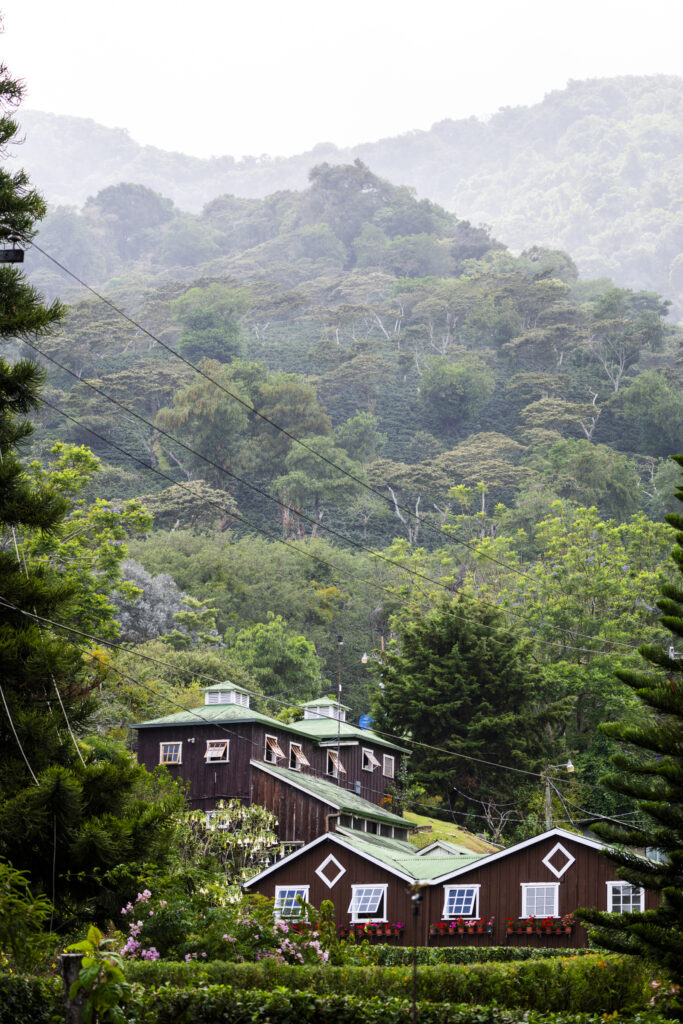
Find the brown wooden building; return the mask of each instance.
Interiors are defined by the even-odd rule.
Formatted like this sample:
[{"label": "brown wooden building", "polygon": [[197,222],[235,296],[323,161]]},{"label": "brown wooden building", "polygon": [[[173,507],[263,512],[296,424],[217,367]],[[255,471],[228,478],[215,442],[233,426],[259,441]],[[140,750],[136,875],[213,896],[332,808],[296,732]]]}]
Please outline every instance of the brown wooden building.
[{"label": "brown wooden building", "polygon": [[[384,926],[395,935],[390,941],[407,945],[502,944],[574,947],[587,945],[586,930],[571,918],[578,907],[592,906],[605,910],[648,909],[657,905],[657,896],[617,879],[616,868],[600,842],[556,828],[502,851],[483,855],[438,844],[420,851],[400,840],[368,835],[341,826],[259,873],[245,885],[246,892],[256,892],[275,899],[279,914],[296,916],[299,909],[297,895],[316,906],[326,898],[335,904],[336,923],[341,930]],[[415,894],[421,894],[415,914]]]},{"label": "brown wooden building", "polygon": [[288,724],[251,709],[248,691],[229,682],[206,688],[204,706],[133,725],[138,730],[137,757],[149,770],[164,764],[170,773],[188,783],[188,802],[193,809],[212,811],[220,800],[234,798],[263,805],[278,816],[280,841],[305,844],[342,820],[390,837],[399,829],[405,836],[411,826],[380,806],[407,750],[383,738],[345,722],[346,708],[331,700],[312,701],[302,706],[302,720]]}]

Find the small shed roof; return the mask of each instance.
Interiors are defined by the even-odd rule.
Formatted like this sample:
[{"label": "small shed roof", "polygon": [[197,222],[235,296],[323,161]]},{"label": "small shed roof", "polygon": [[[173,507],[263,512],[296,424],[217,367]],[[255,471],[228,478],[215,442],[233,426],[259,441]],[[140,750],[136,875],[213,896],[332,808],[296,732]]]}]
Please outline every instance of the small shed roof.
[{"label": "small shed roof", "polygon": [[330,781],[300,773],[288,768],[281,768],[272,764],[251,759],[251,766],[273,776],[341,812],[384,824],[410,829],[415,827],[412,823],[397,815],[385,810],[381,807]]}]

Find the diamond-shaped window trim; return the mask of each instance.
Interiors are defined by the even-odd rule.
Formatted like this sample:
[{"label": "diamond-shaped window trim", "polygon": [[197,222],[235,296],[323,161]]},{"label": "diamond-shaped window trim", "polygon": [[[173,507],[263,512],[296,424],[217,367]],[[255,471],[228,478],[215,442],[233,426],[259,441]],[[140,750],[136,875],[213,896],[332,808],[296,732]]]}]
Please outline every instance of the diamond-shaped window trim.
[{"label": "diamond-shaped window trim", "polygon": [[[346,872],[346,870],[334,856],[333,854],[329,854],[327,858],[319,865],[315,872],[318,876],[326,885],[331,890]],[[329,864],[338,869],[333,878],[329,878],[325,872]]]},{"label": "diamond-shaped window trim", "polygon": [[[558,842],[541,862],[559,879],[571,866],[576,860],[563,845]],[[557,852],[561,853],[565,856],[566,860],[563,866],[559,868],[552,864],[552,859]]]}]

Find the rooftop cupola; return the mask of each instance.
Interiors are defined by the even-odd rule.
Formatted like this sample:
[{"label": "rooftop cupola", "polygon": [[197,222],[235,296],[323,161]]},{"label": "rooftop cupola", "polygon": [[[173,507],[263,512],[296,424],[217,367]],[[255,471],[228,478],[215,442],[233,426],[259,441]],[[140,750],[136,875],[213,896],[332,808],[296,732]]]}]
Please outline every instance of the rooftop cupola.
[{"label": "rooftop cupola", "polygon": [[346,722],[346,712],[351,709],[344,705],[339,705],[333,698],[322,698],[317,700],[307,702],[301,705],[304,709],[304,720],[321,719],[330,719]]},{"label": "rooftop cupola", "polygon": [[248,691],[239,686],[228,681],[204,688],[205,699],[204,701],[205,705],[233,704],[248,708],[250,704]]}]

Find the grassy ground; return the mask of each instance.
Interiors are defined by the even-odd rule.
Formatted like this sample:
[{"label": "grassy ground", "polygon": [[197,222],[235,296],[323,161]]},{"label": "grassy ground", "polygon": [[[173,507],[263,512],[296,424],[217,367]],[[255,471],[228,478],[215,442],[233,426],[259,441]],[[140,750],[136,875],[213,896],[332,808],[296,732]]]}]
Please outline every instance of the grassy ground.
[{"label": "grassy ground", "polygon": [[450,823],[409,812],[405,812],[404,817],[420,827],[420,831],[411,834],[409,838],[412,843],[420,848],[424,847],[437,840],[442,840],[460,845],[477,853],[483,853],[494,852],[497,848],[483,840],[479,839],[473,834]]}]

